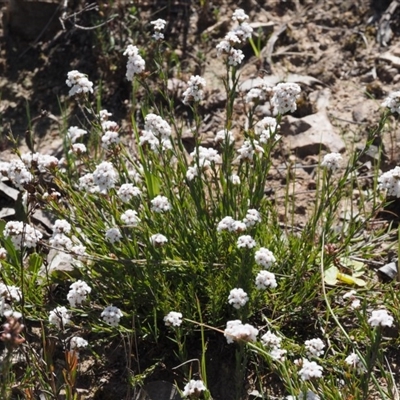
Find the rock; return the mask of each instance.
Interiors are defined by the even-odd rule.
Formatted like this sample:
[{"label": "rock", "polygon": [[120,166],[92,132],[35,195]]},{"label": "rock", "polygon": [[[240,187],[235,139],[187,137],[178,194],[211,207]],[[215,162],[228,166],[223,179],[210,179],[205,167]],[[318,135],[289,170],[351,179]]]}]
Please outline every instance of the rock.
[{"label": "rock", "polygon": [[4,193],[5,195],[15,201],[17,201],[18,197],[20,192],[17,190],[8,186],[2,182],[0,180],[0,192]]},{"label": "rock", "polygon": [[[318,113],[306,116],[297,121],[292,117],[284,117],[289,121],[285,126],[285,131],[282,130],[282,133],[286,133],[287,136],[283,138],[286,145],[300,157],[304,157],[315,154],[319,154],[322,149],[328,152],[335,152],[342,153],[345,149],[345,144],[341,137],[336,133],[327,115],[323,112],[318,112]],[[308,126],[308,129],[303,129]]]},{"label": "rock", "polygon": [[15,215],[16,213],[14,208],[5,207],[0,210],[0,219],[1,219]]}]

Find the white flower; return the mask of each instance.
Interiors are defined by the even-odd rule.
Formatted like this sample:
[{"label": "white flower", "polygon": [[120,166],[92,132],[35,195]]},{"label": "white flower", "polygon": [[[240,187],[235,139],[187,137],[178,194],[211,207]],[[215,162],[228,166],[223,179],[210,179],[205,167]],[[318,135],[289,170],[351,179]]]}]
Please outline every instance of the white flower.
[{"label": "white flower", "polygon": [[206,148],[202,146],[200,146],[192,152],[191,151],[190,156],[194,158],[196,161],[198,158],[198,162],[195,164],[198,164],[200,168],[207,169],[211,164],[212,163],[221,163],[222,159],[217,150],[216,150],[212,148]]},{"label": "white flower", "polygon": [[230,131],[225,129],[223,130],[218,131],[214,139],[214,142],[217,143],[221,143],[230,145],[231,144],[235,141],[233,133]]},{"label": "white flower", "polygon": [[272,331],[268,331],[261,337],[261,341],[264,346],[273,348],[276,347],[280,348],[282,339],[276,335],[271,332]]},{"label": "white flower", "polygon": [[276,262],[276,260],[272,252],[266,248],[262,247],[255,253],[255,261],[258,265],[263,266],[263,267],[268,269],[272,264]]},{"label": "white flower", "polygon": [[251,88],[245,97],[245,102],[247,103],[256,102],[254,101],[260,102],[265,100],[265,96],[264,92],[261,88],[255,87],[257,88]]},{"label": "white flower", "polygon": [[261,222],[261,216],[257,209],[249,209],[246,214],[245,219],[244,217],[243,221],[248,228],[252,227],[257,223]]},{"label": "white flower", "polygon": [[105,109],[102,110],[101,109],[98,115],[101,121],[103,122],[108,120],[108,118],[112,116],[112,113],[109,112]]},{"label": "white flower", "polygon": [[344,300],[349,299],[351,302],[350,307],[353,309],[358,309],[361,305],[361,301],[355,297],[356,293],[356,291],[355,290],[351,290],[343,295],[343,298]]},{"label": "white flower", "polygon": [[270,357],[275,360],[283,361],[285,360],[285,356],[287,352],[287,350],[282,349],[278,347],[273,347],[269,352]]},{"label": "white flower", "polygon": [[76,144],[72,144],[71,151],[73,153],[79,155],[87,152],[87,149],[85,145],[81,143],[74,143]]},{"label": "white flower", "polygon": [[67,132],[67,136],[71,142],[72,143],[76,143],[77,139],[78,139],[84,135],[88,134],[87,133],[87,131],[75,126],[71,126],[68,130]]},{"label": "white flower", "polygon": [[259,147],[259,142],[256,140],[250,141],[252,140],[245,140],[240,148],[237,150],[239,154],[238,159],[239,160],[244,160],[253,161],[253,158],[255,154],[264,153],[264,149],[260,146]]},{"label": "white flower", "polygon": [[7,252],[5,248],[1,247],[0,248],[0,260],[6,260],[7,258]]},{"label": "white flower", "polygon": [[154,199],[151,200],[151,210],[156,212],[158,213],[162,213],[170,210],[171,206],[167,197],[161,195],[157,195]]},{"label": "white flower", "polygon": [[137,212],[133,210],[127,210],[121,215],[121,219],[125,225],[128,225],[134,227],[138,226],[138,225],[140,222],[140,220],[137,215]]},{"label": "white flower", "polygon": [[240,185],[241,181],[239,176],[236,174],[232,174],[229,178],[229,179],[232,183],[232,184],[236,186]]},{"label": "white flower", "polygon": [[52,247],[56,248],[69,250],[72,248],[73,244],[72,240],[69,237],[62,233],[54,233],[49,240],[49,243]]},{"label": "white flower", "polygon": [[27,169],[24,163],[20,160],[12,160],[7,166],[7,174],[9,178],[15,185],[20,190],[24,189],[24,185],[32,181],[33,176]]},{"label": "white flower", "polygon": [[233,231],[233,225],[235,221],[231,216],[226,216],[218,223],[217,227],[217,231],[220,232],[224,230]]},{"label": "white flower", "polygon": [[92,173],[88,173],[83,176],[79,178],[79,184],[78,186],[80,190],[84,190],[89,192],[90,193],[94,193],[99,191],[99,188],[94,182]]},{"label": "white flower", "polygon": [[249,18],[249,16],[245,13],[243,9],[236,9],[232,16],[232,20],[234,21],[238,21],[240,23],[244,22],[245,20]]},{"label": "white flower", "polygon": [[243,42],[248,39],[251,38],[253,30],[253,29],[248,23],[244,22],[234,28],[231,32],[235,34],[240,40],[242,42]]},{"label": "white flower", "polygon": [[188,104],[190,102],[197,102],[202,100],[204,95],[204,91],[203,90],[205,87],[206,83],[205,79],[197,75],[195,76],[191,76],[188,83],[188,87],[184,93],[183,94],[183,98],[184,96],[183,102],[184,104]]},{"label": "white flower", "polygon": [[243,60],[245,56],[244,55],[242,50],[238,49],[231,48],[228,58],[228,65],[235,66],[239,65]]},{"label": "white flower", "polygon": [[366,369],[363,364],[361,360],[358,355],[354,352],[352,352],[345,360],[346,364],[357,370],[358,373],[361,374],[366,372]]},{"label": "white flower", "polygon": [[256,246],[256,243],[254,239],[249,235],[243,235],[238,238],[237,245],[238,248],[248,248],[250,249]]},{"label": "white flower", "polygon": [[71,226],[68,221],[59,219],[57,219],[54,224],[53,227],[53,232],[56,233],[60,233],[69,234],[71,231]]},{"label": "white flower", "polygon": [[234,308],[238,309],[242,307],[248,302],[249,298],[246,292],[241,288],[235,288],[230,291],[230,294],[228,300],[229,304],[231,304]]},{"label": "white flower", "polygon": [[49,317],[49,323],[53,325],[57,326],[58,329],[63,329],[67,325],[71,323],[71,317],[66,307],[58,307],[56,308],[50,312]]},{"label": "white flower", "polygon": [[182,313],[178,312],[171,311],[165,316],[163,320],[164,320],[166,326],[174,326],[179,327],[182,323]]},{"label": "white flower", "polygon": [[80,351],[79,350],[88,346],[88,342],[84,339],[80,337],[76,336],[77,337],[72,337],[70,341],[70,347],[71,351],[74,350]]},{"label": "white flower", "polygon": [[280,83],[273,88],[274,94],[271,101],[274,107],[275,114],[283,114],[287,112],[294,112],[297,108],[296,100],[299,96],[301,90],[300,86],[294,83]]},{"label": "white flower", "polygon": [[0,296],[5,299],[9,301],[21,301],[22,297],[22,293],[20,288],[16,286],[12,285],[5,285],[4,283],[0,283]]},{"label": "white flower", "polygon": [[9,221],[5,226],[3,233],[5,238],[10,237],[13,244],[17,249],[21,249],[22,247],[26,247],[31,248],[36,246],[43,236],[41,232],[30,225],[26,223],[19,221]]},{"label": "white flower", "polygon": [[121,200],[125,203],[130,201],[133,197],[138,197],[142,194],[139,188],[130,183],[125,183],[127,184],[122,184],[120,188],[118,190],[117,194]]},{"label": "white flower", "polygon": [[196,166],[190,166],[187,171],[186,174],[186,178],[188,181],[192,181],[195,178],[199,176],[199,168]]},{"label": "white flower", "polygon": [[310,362],[309,360],[303,358],[302,363],[302,367],[299,372],[300,378],[303,380],[309,380],[313,378],[321,378],[322,376],[323,367],[319,365],[314,361]]},{"label": "white flower", "polygon": [[70,285],[70,290],[67,296],[67,298],[71,306],[74,307],[81,304],[86,300],[88,294],[90,294],[92,289],[84,281],[80,280],[77,281]]},{"label": "white flower", "polygon": [[254,342],[257,340],[257,336],[259,331],[251,325],[246,323],[244,326],[240,320],[234,320],[232,321],[228,321],[224,334],[227,340],[227,343],[230,344],[236,341]]},{"label": "white flower", "polygon": [[395,168],[382,174],[378,179],[379,184],[379,188],[382,190],[387,190],[387,195],[389,196],[400,197],[400,167],[396,166]]},{"label": "white flower", "polygon": [[199,380],[190,380],[185,386],[182,395],[185,397],[189,397],[193,395],[194,397],[199,398],[201,394],[201,392],[208,390],[207,389],[204,384],[203,381]]},{"label": "white flower", "polygon": [[231,46],[229,41],[224,39],[216,46],[217,52],[217,56],[219,57],[223,54],[229,54],[230,50],[231,50]]},{"label": "white flower", "polygon": [[397,92],[393,92],[383,101],[382,106],[390,108],[391,112],[393,113],[398,112],[396,113],[400,113],[400,91],[395,91]]},{"label": "white flower", "polygon": [[320,338],[314,338],[316,339],[306,340],[305,343],[305,347],[307,351],[307,355],[310,356],[314,356],[318,357],[324,353],[323,348],[324,350],[325,345],[323,342]]},{"label": "white flower", "polygon": [[106,240],[113,244],[121,240],[122,236],[122,235],[119,229],[117,228],[112,228],[107,230],[105,236]]},{"label": "white flower", "polygon": [[267,143],[269,138],[270,138],[271,134],[275,133],[277,129],[281,128],[280,127],[277,123],[276,119],[271,117],[266,117],[264,118],[255,124],[254,130],[255,134],[259,137],[260,143]]},{"label": "white flower", "polygon": [[150,242],[151,242],[153,246],[160,247],[167,243],[168,241],[168,239],[163,235],[159,233],[157,234],[155,234],[150,237]]},{"label": "white flower", "polygon": [[24,164],[29,168],[36,167],[42,173],[57,167],[60,161],[55,157],[50,155],[45,155],[38,153],[33,153],[29,152],[22,155],[21,158]]},{"label": "white flower", "polygon": [[69,96],[73,96],[77,94],[81,94],[81,93],[85,94],[89,92],[93,93],[93,83],[87,79],[87,75],[83,74],[76,70],[75,70],[68,72],[66,83],[71,88],[69,92]]},{"label": "white flower", "polygon": [[139,74],[143,72],[145,68],[145,62],[143,58],[139,55],[139,51],[137,47],[129,44],[127,48],[123,54],[124,55],[128,56],[127,68],[126,77],[128,81],[132,81],[134,76],[134,75]]},{"label": "white flower", "polygon": [[245,223],[241,221],[235,221],[232,223],[231,230],[237,233],[238,233],[246,231],[247,227]]},{"label": "white flower", "polygon": [[120,319],[123,315],[120,309],[114,306],[107,306],[101,314],[101,316],[106,323],[112,326],[118,326]]},{"label": "white flower", "polygon": [[325,155],[323,161],[321,162],[321,166],[324,167],[329,170],[333,171],[337,170],[340,166],[340,163],[342,159],[342,156],[338,153],[330,153]]},{"label": "white flower", "polygon": [[378,310],[372,311],[372,315],[371,316],[368,320],[368,322],[372,327],[383,326],[391,327],[393,324],[394,318],[386,311],[388,310],[381,309],[383,310]]},{"label": "white flower", "polygon": [[171,137],[172,133],[172,129],[170,125],[161,117],[155,114],[150,113],[146,115],[145,120],[145,130],[147,131],[151,131],[154,135],[156,137],[160,139],[167,139]]},{"label": "white flower", "polygon": [[268,271],[263,270],[258,273],[255,281],[256,287],[259,290],[263,290],[268,288],[268,287],[272,288],[272,289],[277,287],[277,284],[276,279],[274,274]]},{"label": "white flower", "polygon": [[119,144],[120,142],[120,140],[118,132],[112,131],[106,131],[104,135],[103,135],[101,139],[102,143],[102,149],[103,147],[106,151],[107,150],[113,145]]},{"label": "white flower", "polygon": [[150,22],[154,27],[155,30],[158,31],[164,30],[165,26],[167,22],[163,19],[158,19]]},{"label": "white flower", "polygon": [[117,173],[113,166],[111,162],[107,162],[105,161],[98,165],[93,173],[93,181],[95,185],[97,185],[102,193],[106,193],[109,189],[114,187],[117,179]]}]

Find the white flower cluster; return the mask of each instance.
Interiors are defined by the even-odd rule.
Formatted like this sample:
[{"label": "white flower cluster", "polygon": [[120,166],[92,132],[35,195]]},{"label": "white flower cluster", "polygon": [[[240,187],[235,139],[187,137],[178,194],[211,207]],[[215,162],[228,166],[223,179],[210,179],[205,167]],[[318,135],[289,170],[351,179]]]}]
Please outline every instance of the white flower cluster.
[{"label": "white flower cluster", "polygon": [[133,197],[138,197],[142,195],[141,190],[137,187],[130,183],[126,183],[121,185],[117,192],[118,197],[125,203],[129,202]]},{"label": "white flower cluster", "polygon": [[366,369],[361,360],[359,356],[354,352],[352,352],[347,358],[346,356],[345,363],[347,364],[354,369],[356,369],[356,370],[358,374],[362,374],[366,372]]},{"label": "white flower cluster", "polygon": [[14,245],[17,249],[21,249],[23,247],[31,248],[36,246],[43,236],[41,232],[30,225],[26,223],[19,221],[9,221],[5,226],[3,234],[5,238],[9,237]]},{"label": "white flower cluster", "polygon": [[139,74],[143,72],[145,68],[145,62],[143,58],[139,55],[139,51],[137,47],[129,44],[123,55],[128,56],[127,68],[126,77],[128,81],[132,81],[134,76],[134,75]]},{"label": "white flower cluster", "polygon": [[222,159],[217,150],[211,148],[207,148],[200,146],[189,155],[193,158],[194,165],[189,167],[186,174],[186,178],[190,181],[197,177],[203,171],[209,169],[213,162],[217,164],[222,162]]},{"label": "white flower cluster", "polygon": [[105,238],[108,241],[113,244],[120,241],[122,239],[122,235],[119,229],[117,228],[111,228],[106,231]]},{"label": "white flower cluster", "polygon": [[42,173],[46,172],[47,170],[56,168],[59,164],[59,160],[55,157],[50,155],[45,155],[38,153],[33,153],[29,152],[21,156],[21,159],[28,168],[36,167]]},{"label": "white flower cluster", "polygon": [[382,106],[390,108],[391,112],[394,113],[396,112],[400,114],[400,91],[395,91],[397,92],[393,92],[383,101]]},{"label": "white flower cluster", "polygon": [[98,186],[100,193],[106,193],[110,189],[114,187],[117,180],[117,173],[113,166],[111,162],[104,161],[97,166],[92,176],[94,185]]},{"label": "white flower cluster", "polygon": [[207,391],[207,389],[202,380],[190,380],[185,386],[183,391],[182,393],[183,397],[189,397],[194,396],[195,398],[199,398],[202,392]]},{"label": "white flower cluster", "polygon": [[166,21],[163,19],[156,19],[158,20],[151,21],[151,23],[154,27],[155,33],[153,34],[153,38],[156,40],[160,40],[164,39],[164,34],[161,32],[165,29]]},{"label": "white flower cluster", "polygon": [[234,137],[233,133],[230,131],[225,129],[217,132],[215,137],[214,140],[215,143],[221,143],[226,145],[230,145],[234,143],[235,140]]},{"label": "white flower cluster", "polygon": [[73,143],[71,147],[70,153],[73,153],[79,156],[79,155],[83,154],[87,152],[87,149],[85,145],[81,143]]},{"label": "white flower cluster", "polygon": [[206,85],[206,80],[198,75],[195,76],[191,76],[188,82],[188,88],[184,91],[183,96],[183,102],[184,104],[188,104],[191,102],[198,102],[202,100],[204,96],[204,89]]},{"label": "white flower cluster", "polygon": [[230,232],[236,232],[238,233],[246,231],[246,229],[254,226],[261,221],[261,216],[259,212],[255,209],[249,209],[246,214],[245,218],[241,221],[239,220],[235,220],[230,216],[225,217],[218,223],[217,227],[217,231],[220,232],[226,230]]},{"label": "white flower cluster", "polygon": [[271,357],[275,360],[278,360],[283,361],[287,352],[287,351],[281,348],[281,343],[282,339],[270,331],[268,331],[261,337],[261,341],[263,345],[269,349],[269,353]]},{"label": "white flower cluster", "polygon": [[71,239],[67,236],[71,231],[71,225],[65,220],[56,220],[53,226],[53,233],[50,239],[49,238],[49,243],[52,247],[69,250],[73,247],[73,243]]},{"label": "white flower cluster", "polygon": [[156,247],[161,247],[165,245],[168,241],[168,239],[163,235],[159,233],[158,233],[151,236],[150,239],[151,244]]},{"label": "white flower cluster", "polygon": [[237,174],[233,174],[228,178],[232,183],[233,185],[238,186],[242,183],[241,182],[240,178]]},{"label": "white flower cluster", "polygon": [[171,311],[165,316],[163,320],[164,320],[166,326],[174,326],[179,327],[182,323],[182,313],[178,312]]},{"label": "white flower cluster", "polygon": [[339,169],[341,160],[342,160],[342,156],[338,153],[330,153],[325,155],[322,162],[321,161],[321,166],[331,171],[335,171],[335,170]]},{"label": "white flower cluster", "polygon": [[56,326],[59,329],[64,329],[66,325],[70,324],[71,322],[71,317],[66,307],[58,307],[51,311],[50,310],[49,319],[49,323]]},{"label": "white flower cluster", "polygon": [[299,96],[301,89],[299,85],[294,83],[280,83],[273,88],[273,96],[271,100],[274,107],[274,114],[284,114],[287,112],[294,112],[297,108],[296,100]]},{"label": "white flower cluster", "polygon": [[136,215],[138,215],[136,211],[134,210],[127,210],[121,215],[121,219],[124,224],[129,226],[132,227],[136,227],[138,226],[140,222],[140,218]]},{"label": "white flower cluster", "polygon": [[88,341],[80,337],[76,336],[77,337],[72,337],[70,341],[70,350],[73,351],[73,350],[77,351],[88,346]]},{"label": "white flower cluster", "polygon": [[258,272],[255,282],[257,290],[264,290],[268,288],[272,288],[272,289],[277,287],[277,283],[276,281],[275,274],[265,270]]},{"label": "white flower cluster", "polygon": [[251,88],[248,92],[245,97],[245,102],[248,103],[254,103],[256,104],[265,102],[271,98],[273,94],[273,88],[269,84],[265,79],[262,79],[260,83],[258,83],[256,87]]},{"label": "white flower cluster", "polygon": [[255,260],[256,264],[268,269],[269,268],[270,268],[272,264],[276,262],[276,260],[272,252],[266,248],[262,247],[255,253]]},{"label": "white flower cluster", "polygon": [[248,302],[249,298],[246,292],[241,288],[235,288],[230,291],[230,294],[228,298],[228,303],[232,305],[234,308],[238,309],[242,307]]},{"label": "white flower cluster", "polygon": [[[305,400],[321,400],[320,396],[319,396],[310,390],[308,390],[306,394]],[[304,400],[304,395],[305,394],[301,393],[296,397],[291,395],[286,397],[285,399],[288,400]]]},{"label": "white flower cluster", "polygon": [[387,195],[389,196],[400,197],[400,167],[396,166],[395,168],[382,174],[378,179],[379,187],[382,190],[387,190]]},{"label": "white flower cluster", "polygon": [[70,285],[70,290],[67,296],[67,298],[71,306],[71,307],[75,307],[85,301],[87,297],[87,295],[91,293],[91,287],[87,285],[87,283],[81,280],[79,280]]},{"label": "white flower cluster", "polygon": [[306,340],[305,342],[305,346],[307,353],[309,357],[313,356],[318,357],[324,353],[325,344],[323,342],[320,338],[314,338],[316,339]]},{"label": "white flower cluster", "polygon": [[93,83],[87,79],[87,75],[83,74],[76,70],[73,70],[69,72],[68,71],[66,83],[71,88],[69,92],[69,96],[74,96],[74,95],[83,93],[84,94],[89,93],[93,93]]},{"label": "white flower cluster", "polygon": [[299,372],[300,378],[303,380],[309,380],[315,378],[321,378],[322,376],[323,367],[319,365],[314,361],[310,361],[306,359],[303,359],[300,363],[302,367]]},{"label": "white flower cluster", "polygon": [[240,320],[231,320],[233,321],[228,321],[224,334],[227,340],[227,343],[230,344],[236,341],[254,342],[257,340],[257,336],[259,331],[256,328],[249,324],[244,324],[244,326]]},{"label": "white flower cluster", "polygon": [[242,145],[237,151],[239,153],[238,160],[239,161],[253,161],[254,155],[258,154],[262,154],[264,153],[264,149],[260,146],[258,141],[256,140],[250,140],[248,139],[244,141]]},{"label": "white flower cluster", "polygon": [[123,315],[120,309],[114,306],[108,306],[102,311],[101,316],[105,322],[111,326],[118,326],[120,319]]},{"label": "white flower cluster", "polygon": [[351,301],[350,306],[353,309],[358,309],[361,305],[361,301],[356,296],[356,291],[354,290],[350,290],[350,291],[344,294],[343,297],[344,300],[349,300]]},{"label": "white flower cluster", "polygon": [[20,301],[22,298],[22,293],[20,288],[16,286],[12,285],[5,285],[5,284],[1,282],[0,285],[0,296],[4,299],[8,300],[9,301]]},{"label": "white flower cluster", "polygon": [[7,254],[8,254],[6,249],[2,247],[0,247],[0,260],[6,260],[7,258]]},{"label": "white flower cluster", "polygon": [[274,134],[280,127],[277,123],[276,119],[272,117],[266,117],[261,120],[255,124],[254,129],[255,134],[258,136],[259,140],[260,143],[264,144],[268,142],[268,140],[271,136],[271,134]]},{"label": "white flower cluster", "polygon": [[1,174],[7,176],[10,180],[18,189],[23,190],[25,185],[33,180],[33,176],[26,167],[24,163],[20,160],[15,159],[9,162],[5,162],[1,163]]},{"label": "white flower cluster", "polygon": [[391,327],[393,324],[394,318],[384,309],[380,309],[382,310],[376,310],[372,311],[372,316],[368,319],[368,323],[372,326],[370,327],[380,327],[378,326],[385,327],[383,326]]},{"label": "white flower cluster", "polygon": [[239,237],[237,241],[237,247],[240,248],[248,248],[250,249],[255,247],[256,245],[256,243],[254,239],[249,235],[243,235]]},{"label": "white flower cluster", "polygon": [[226,34],[223,40],[216,46],[217,52],[218,57],[222,55],[227,55],[227,61],[228,65],[233,66],[237,66],[243,61],[244,57],[243,51],[234,47],[239,46],[244,44],[247,39],[251,38],[253,30],[251,26],[246,22],[244,22],[248,17],[242,9],[238,9],[233,13],[232,20],[238,22],[239,24]]},{"label": "white flower cluster", "polygon": [[168,212],[171,208],[171,206],[167,197],[161,195],[157,195],[154,199],[151,200],[151,210],[158,213]]},{"label": "white flower cluster", "polygon": [[72,126],[68,129],[67,133],[67,137],[73,145],[79,139],[83,136],[87,134],[87,131],[76,126]]},{"label": "white flower cluster", "polygon": [[151,113],[145,117],[145,126],[142,132],[142,136],[138,139],[141,146],[147,143],[149,144],[152,151],[159,153],[163,151],[172,149],[172,145],[171,140],[172,130],[170,125],[161,117]]},{"label": "white flower cluster", "polygon": [[246,224],[243,222],[238,220],[234,220],[231,216],[226,216],[218,223],[217,227],[217,231],[220,232],[226,230],[230,232],[238,232],[236,233],[244,232],[247,228]]},{"label": "white flower cluster", "polygon": [[101,138],[102,144],[102,148],[105,148],[103,149],[108,150],[109,148],[114,146],[120,143],[120,139],[119,135],[117,131],[109,130],[107,130]]}]

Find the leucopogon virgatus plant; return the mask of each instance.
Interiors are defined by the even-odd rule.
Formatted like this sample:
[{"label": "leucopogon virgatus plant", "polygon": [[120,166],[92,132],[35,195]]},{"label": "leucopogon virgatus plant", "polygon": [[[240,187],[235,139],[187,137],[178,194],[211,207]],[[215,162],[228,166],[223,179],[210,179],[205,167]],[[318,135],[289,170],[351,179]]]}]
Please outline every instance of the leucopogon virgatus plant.
[{"label": "leucopogon virgatus plant", "polygon": [[[324,282],[324,268],[340,261],[339,256],[357,251],[352,239],[363,231],[381,203],[360,218],[351,219],[339,232],[335,226],[340,203],[349,196],[349,186],[357,186],[358,162],[380,131],[370,131],[365,149],[354,156],[344,168],[342,154],[324,154],[318,167],[313,213],[301,230],[289,229],[290,211],[283,220],[279,215],[279,205],[287,211],[293,206],[288,194],[283,205],[265,194],[281,141],[279,133],[282,117],[296,110],[301,88],[298,84],[281,82],[272,87],[264,80],[244,94],[240,92],[240,67],[245,57],[244,48],[253,32],[245,11],[238,9],[232,15],[233,27],[216,46],[216,55],[222,59],[226,70],[224,81],[227,97],[223,124],[217,129],[212,145],[203,142],[201,132],[204,117],[201,106],[207,94],[207,80],[197,74],[190,77],[180,99],[171,99],[169,92],[161,93],[168,102],[160,104],[151,94],[152,78],[168,76],[161,59],[147,60],[143,49],[130,43],[123,54],[127,58],[126,77],[137,96],[147,97],[137,112],[132,112],[130,130],[123,129],[108,110],[95,108],[93,95],[98,89],[85,73],[72,69],[66,80],[71,101],[79,103],[85,125],[66,127],[64,134],[64,154],[62,158],[32,152],[0,165],[0,171],[20,193],[21,219],[3,222],[0,254],[2,315],[13,320],[4,326],[4,340],[15,345],[22,329],[14,320],[40,319],[48,332],[56,332],[64,346],[69,336],[69,351],[78,353],[81,360],[90,344],[80,333],[89,330],[95,335],[135,335],[137,343],[170,343],[164,352],[185,364],[189,353],[201,352],[201,379],[192,379],[191,369],[186,369],[182,395],[186,398],[213,398],[206,369],[206,351],[212,351],[205,341],[217,334],[226,351],[235,352],[235,398],[242,398],[249,367],[257,374],[256,384],[260,399],[268,395],[262,378],[272,371],[282,383],[281,399],[365,399],[371,389],[385,398],[393,398],[389,375],[384,372],[384,330],[394,325],[393,305],[386,302],[373,311],[369,304],[379,302],[373,293],[355,291],[345,297],[338,286],[327,294]],[[376,188],[391,196],[400,197],[397,168],[378,176]],[[190,111],[193,116],[189,130],[193,145],[187,151],[183,138],[183,125],[173,106],[174,102]],[[42,209],[52,216],[52,234],[33,225],[32,214]],[[158,58],[163,56],[165,20],[152,21]],[[62,281],[69,290],[64,299],[54,300],[46,294],[50,285]],[[247,113],[244,125],[236,121],[234,107],[240,100]],[[398,113],[398,95],[393,94],[383,104]],[[185,348],[201,331],[201,349]],[[324,255],[327,243],[336,243],[340,250]],[[358,321],[346,331],[344,322],[351,315]],[[260,117],[259,104],[268,105],[268,114]],[[59,264],[68,265],[68,270],[59,272]],[[384,388],[380,383],[381,378],[389,384]]]}]

